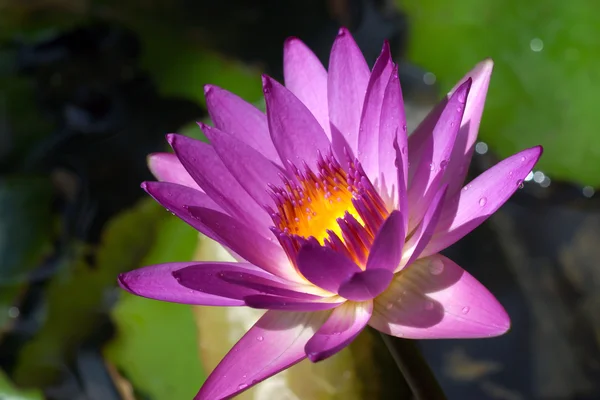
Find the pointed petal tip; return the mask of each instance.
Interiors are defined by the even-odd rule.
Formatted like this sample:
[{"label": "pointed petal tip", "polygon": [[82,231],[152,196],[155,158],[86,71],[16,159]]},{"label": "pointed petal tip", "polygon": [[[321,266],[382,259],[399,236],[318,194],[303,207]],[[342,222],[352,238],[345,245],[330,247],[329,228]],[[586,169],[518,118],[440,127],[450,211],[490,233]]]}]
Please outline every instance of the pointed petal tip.
[{"label": "pointed petal tip", "polygon": [[173,147],[174,143],[179,135],[175,133],[169,133],[165,135],[166,140],[171,147]]},{"label": "pointed petal tip", "polygon": [[213,89],[217,88],[217,87],[211,84],[205,84],[203,88],[204,94],[206,96],[210,95]]},{"label": "pointed petal tip", "polygon": [[133,293],[134,293],[131,289],[127,283],[127,273],[122,273],[118,275],[117,280],[120,287],[128,292]]},{"label": "pointed petal tip", "polygon": [[345,27],[340,27],[338,31],[338,37],[345,36],[343,35],[350,34],[350,31]]},{"label": "pointed petal tip", "polygon": [[303,44],[302,40],[295,36],[289,36],[291,37],[287,37],[284,41],[284,48],[285,48],[296,45],[297,44]]}]

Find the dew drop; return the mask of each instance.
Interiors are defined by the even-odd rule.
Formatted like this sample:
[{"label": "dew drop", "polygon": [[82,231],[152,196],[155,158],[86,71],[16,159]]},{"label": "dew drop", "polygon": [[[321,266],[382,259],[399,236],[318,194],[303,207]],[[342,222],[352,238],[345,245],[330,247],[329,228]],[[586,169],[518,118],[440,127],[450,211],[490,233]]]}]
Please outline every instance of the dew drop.
[{"label": "dew drop", "polygon": [[238,390],[242,390],[248,387],[248,384],[241,384],[238,386]]},{"label": "dew drop", "polygon": [[430,171],[434,171],[435,167],[435,164],[434,163],[430,163],[429,166],[430,167]]},{"label": "dew drop", "polygon": [[[402,147],[401,151],[403,155],[406,155],[407,153],[407,147],[405,146],[403,147]],[[404,128],[406,131],[406,126]]]},{"label": "dew drop", "polygon": [[520,190],[521,189],[525,186],[524,185],[523,180],[519,179],[520,180],[517,180],[516,184]]},{"label": "dew drop", "polygon": [[526,161],[526,157],[524,156],[522,156],[520,160],[521,162],[525,162]]},{"label": "dew drop", "polygon": [[470,312],[470,307],[466,306],[462,308],[461,312],[464,314],[468,314],[469,310]]},{"label": "dew drop", "polygon": [[391,310],[389,309],[393,308],[393,303],[390,303],[386,304],[385,308],[388,310]]},{"label": "dew drop", "polygon": [[479,204],[481,207],[485,206],[487,202],[487,198],[485,197],[483,197],[479,199]]},{"label": "dew drop", "polygon": [[440,163],[440,169],[442,169],[442,170],[446,168],[448,164],[448,160],[442,160]]},{"label": "dew drop", "polygon": [[444,268],[444,264],[442,260],[438,259],[435,259],[430,262],[429,266],[429,270],[432,275],[439,275],[443,272]]},{"label": "dew drop", "polygon": [[257,341],[262,342],[264,339],[264,337],[262,336],[258,336],[256,339]]}]

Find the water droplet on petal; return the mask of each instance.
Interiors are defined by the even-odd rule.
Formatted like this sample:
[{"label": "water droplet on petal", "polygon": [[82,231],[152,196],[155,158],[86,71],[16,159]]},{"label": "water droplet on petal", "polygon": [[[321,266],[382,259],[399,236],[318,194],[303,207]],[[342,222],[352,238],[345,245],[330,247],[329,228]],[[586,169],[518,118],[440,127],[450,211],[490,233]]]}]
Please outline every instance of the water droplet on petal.
[{"label": "water droplet on petal", "polygon": [[386,304],[385,308],[388,310],[391,310],[389,309],[393,308],[393,303],[389,302],[391,303]]},{"label": "water droplet on petal", "polygon": [[264,339],[264,337],[262,336],[258,336],[256,339],[257,341],[262,342]]},{"label": "water droplet on petal", "polygon": [[446,160],[442,160],[440,163],[440,169],[442,169],[442,170],[446,168],[448,164],[448,161]]},{"label": "water droplet on petal", "polygon": [[461,311],[463,314],[467,314],[470,310],[470,307],[466,306],[464,307],[463,307]]},{"label": "water droplet on petal", "polygon": [[520,188],[518,189],[522,189],[524,186],[523,180],[519,179],[518,181],[517,179],[516,185]]},{"label": "water droplet on petal", "polygon": [[430,163],[429,166],[430,167],[430,171],[434,171],[435,167],[435,164],[434,163]]},{"label": "water droplet on petal", "polygon": [[487,198],[485,197],[483,197],[479,199],[479,204],[481,207],[485,206],[487,202]]},{"label": "water droplet on petal", "polygon": [[432,260],[429,265],[429,270],[432,275],[439,275],[443,272],[444,268],[444,264],[442,260],[437,258],[433,260]]},{"label": "water droplet on petal", "polygon": [[524,156],[522,156],[520,160],[521,162],[525,162],[526,161],[526,157]]},{"label": "water droplet on petal", "polygon": [[[405,155],[407,154],[407,148],[405,145],[401,150],[402,154]],[[406,126],[404,128],[406,131]]]},{"label": "water droplet on petal", "polygon": [[241,384],[238,386],[238,390],[243,390],[249,386],[246,384]]}]

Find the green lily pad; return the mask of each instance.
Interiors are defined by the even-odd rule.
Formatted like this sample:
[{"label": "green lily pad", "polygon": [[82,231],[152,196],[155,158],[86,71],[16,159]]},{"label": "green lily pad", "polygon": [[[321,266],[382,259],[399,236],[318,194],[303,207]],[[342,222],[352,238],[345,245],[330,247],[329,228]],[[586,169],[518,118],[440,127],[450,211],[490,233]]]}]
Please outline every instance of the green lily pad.
[{"label": "green lily pad", "polygon": [[115,290],[117,274],[137,267],[152,247],[160,222],[169,215],[151,199],[144,199],[135,207],[118,214],[104,227],[100,247],[95,251],[96,261],[93,266],[88,264],[85,256],[94,250],[83,244],[73,245],[72,251],[65,255],[61,269],[48,285],[45,296],[47,307],[43,325],[36,335],[20,351],[13,377],[16,383],[22,386],[44,387],[56,382],[66,361],[73,356],[76,349],[93,333],[97,326],[99,314],[104,307],[108,290]]},{"label": "green lily pad", "polygon": [[0,370],[0,399],[5,400],[43,400],[43,396],[40,391],[33,389],[26,389],[22,390],[15,387],[14,385],[5,374],[4,372]]},{"label": "green lily pad", "polygon": [[487,57],[494,59],[495,66],[481,128],[481,136],[500,156],[505,157],[527,147],[542,144],[546,150],[537,167],[553,178],[572,181],[585,185],[600,186],[600,176],[597,172],[600,159],[600,137],[598,133],[597,98],[600,87],[600,25],[595,21],[600,9],[600,4],[592,0],[535,0],[527,2],[516,0],[497,1],[491,0],[463,0],[456,2],[441,0],[423,0],[416,2],[400,2],[399,6],[409,14],[412,29],[409,56],[411,60],[431,70],[437,77],[443,89],[448,89],[476,63]]},{"label": "green lily pad", "polygon": [[[118,332],[117,337],[105,348],[105,356],[118,367],[138,391],[142,392],[154,400],[186,399],[193,398],[206,376],[200,364],[197,331],[191,307],[185,305],[156,301],[131,295],[123,291],[118,304],[112,313]],[[174,217],[170,217],[161,224],[158,235],[152,250],[141,264],[146,265],[164,262],[192,260],[199,234],[192,228]]]}]

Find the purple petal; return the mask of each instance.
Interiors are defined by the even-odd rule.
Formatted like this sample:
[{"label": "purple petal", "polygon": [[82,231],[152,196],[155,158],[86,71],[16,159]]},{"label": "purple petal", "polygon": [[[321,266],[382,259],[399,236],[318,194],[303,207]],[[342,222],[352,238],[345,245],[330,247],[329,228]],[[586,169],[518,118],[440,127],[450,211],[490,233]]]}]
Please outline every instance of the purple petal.
[{"label": "purple petal", "polygon": [[339,295],[349,300],[356,301],[364,301],[372,299],[379,295],[388,287],[394,276],[392,271],[385,269],[370,269],[355,274],[347,281],[342,284],[339,289]]},{"label": "purple petal", "polygon": [[407,230],[408,214],[406,206],[407,202],[408,162],[408,152],[406,122],[404,103],[396,66],[391,75],[385,92],[381,114],[379,144],[379,173],[377,177],[379,193],[390,208],[396,208],[402,210],[405,221],[405,231]]},{"label": "purple petal", "polygon": [[175,263],[170,263],[148,266],[125,273],[119,275],[118,280],[121,287],[132,294],[152,299],[185,304],[217,306],[237,306],[244,305],[244,301],[201,292],[184,287],[174,278],[173,273],[189,266],[203,264],[198,262],[177,262]]},{"label": "purple petal", "polygon": [[510,320],[504,309],[487,289],[459,266],[449,259],[439,254],[423,259],[418,260],[397,274],[389,288],[375,300],[375,309],[369,324],[382,332],[399,337],[415,339],[475,338],[498,336],[506,332],[510,326]]},{"label": "purple petal", "polygon": [[234,252],[247,261],[274,275],[297,282],[302,279],[290,263],[285,252],[273,237],[262,236],[251,227],[230,216],[202,207],[188,207],[189,213],[204,226],[214,233],[216,241]]},{"label": "purple petal", "polygon": [[304,347],[313,334],[323,323],[329,314],[328,312],[308,313],[272,311],[267,311],[258,321],[240,340],[223,359],[207,379],[195,398],[197,400],[210,400],[230,398],[271,376],[289,367],[306,358]]},{"label": "purple petal", "polygon": [[[389,43],[385,41],[380,55],[374,65],[368,84],[364,101],[358,136],[358,146],[357,157],[366,173],[371,179],[379,177],[379,146],[380,132],[381,112],[386,88],[394,67],[391,57]],[[388,147],[392,142],[390,140]]]},{"label": "purple petal", "polygon": [[323,299],[319,300],[301,300],[297,298],[271,295],[250,295],[245,297],[244,298],[245,304],[250,307],[260,309],[295,311],[301,311],[305,312],[312,311],[329,310],[343,304],[344,300],[338,298],[330,300]]},{"label": "purple petal", "polygon": [[281,166],[283,165],[275,148],[270,137],[266,115],[254,106],[248,103],[239,97],[225,90],[215,86],[209,85],[205,85],[205,95],[209,114],[216,128],[227,133],[244,142],[262,154],[268,159]]},{"label": "purple petal", "polygon": [[327,100],[327,72],[317,57],[302,41],[297,38],[292,37],[287,39],[284,45],[284,59],[283,64],[285,85],[308,109],[315,117],[323,129],[329,139],[331,135],[330,130],[329,116]]},{"label": "purple petal", "polygon": [[201,232],[215,240],[215,235],[196,219],[192,218],[187,209],[187,206],[199,206],[225,213],[223,209],[212,200],[209,196],[204,193],[188,187],[173,183],[163,182],[142,182],[142,188],[160,204],[179,218]]},{"label": "purple petal", "polygon": [[232,136],[217,129],[203,124],[201,124],[201,128],[213,145],[214,148],[220,158],[229,171],[236,179],[239,183],[257,203],[265,206],[274,203],[268,191],[269,184],[273,184],[277,186],[281,186],[282,182],[280,177],[283,171],[260,153],[243,142],[238,140]]},{"label": "purple petal", "polygon": [[[468,79],[452,96],[448,101],[432,133],[424,143],[422,149],[417,149],[421,156],[415,164],[410,164],[409,175],[408,203],[410,207],[409,224],[409,232],[413,230],[421,220],[433,197],[440,187],[454,144],[460,125],[471,83]],[[411,148],[410,155],[412,159],[413,149]]]},{"label": "purple petal", "polygon": [[446,202],[433,236],[421,256],[423,257],[436,253],[456,242],[477,227],[507,201],[520,186],[542,154],[542,146],[537,146],[518,153],[500,162],[477,177],[460,191],[455,198]]},{"label": "purple petal", "polygon": [[198,185],[183,166],[175,154],[169,153],[153,153],[148,156],[147,162],[150,170],[155,177],[160,181],[174,183],[202,191]]},{"label": "purple petal", "polygon": [[347,29],[341,28],[331,50],[328,72],[328,98],[329,114],[332,127],[332,137],[335,130],[344,136],[353,154],[357,154],[360,119],[370,74],[369,68],[358,46]]},{"label": "purple petal", "polygon": [[305,351],[309,359],[313,362],[317,362],[327,358],[338,352],[350,344],[366,326],[373,312],[373,301],[358,303],[348,302],[334,309],[325,323],[308,342],[305,347]]},{"label": "purple petal", "polygon": [[383,223],[376,235],[370,250],[366,265],[366,270],[377,269],[386,269],[393,272],[399,267],[402,256],[402,252],[405,241],[405,235],[403,223],[403,217],[400,211],[394,210]]},{"label": "purple petal", "polygon": [[[466,176],[473,152],[483,111],[489,83],[493,68],[493,63],[491,59],[487,59],[477,65],[459,81],[455,87],[450,91],[449,96],[453,93],[464,83],[470,78],[473,80],[465,108],[460,130],[457,136],[455,145],[447,167],[444,182],[449,183],[449,196],[452,197],[461,187]],[[423,142],[428,134],[427,129],[417,129],[409,140],[411,149],[418,146],[418,142]],[[424,122],[423,127],[429,126],[429,133],[435,122],[432,118],[428,124]],[[441,113],[441,108],[439,106],[430,114],[432,117]]]},{"label": "purple petal", "polygon": [[180,135],[172,134],[167,138],[185,168],[205,192],[229,214],[254,227],[266,235],[272,222],[271,218],[263,207],[257,203],[239,183],[223,163],[213,147],[206,143]]},{"label": "purple petal", "polygon": [[308,109],[298,98],[282,85],[269,77],[263,75],[263,89],[265,96],[267,114],[272,140],[282,160],[292,162],[295,166],[300,167],[305,163],[311,168],[316,168],[319,152],[326,155],[331,145],[323,130],[315,118]]},{"label": "purple petal", "polygon": [[410,239],[406,244],[400,268],[403,268],[407,265],[409,265],[417,259],[428,244],[436,229],[442,211],[448,188],[447,183],[434,197],[421,222],[413,233]]},{"label": "purple petal", "polygon": [[251,264],[243,263],[214,262],[194,265],[175,271],[173,275],[182,286],[201,292],[229,298],[242,300],[246,296],[257,294],[266,294],[304,299],[319,299],[319,297],[297,291],[300,286],[288,283],[262,270]]},{"label": "purple petal", "polygon": [[330,248],[311,244],[307,244],[300,249],[297,256],[297,265],[300,272],[305,278],[317,286],[336,294],[341,284],[348,279],[355,273],[361,271],[357,265],[346,257]]}]

